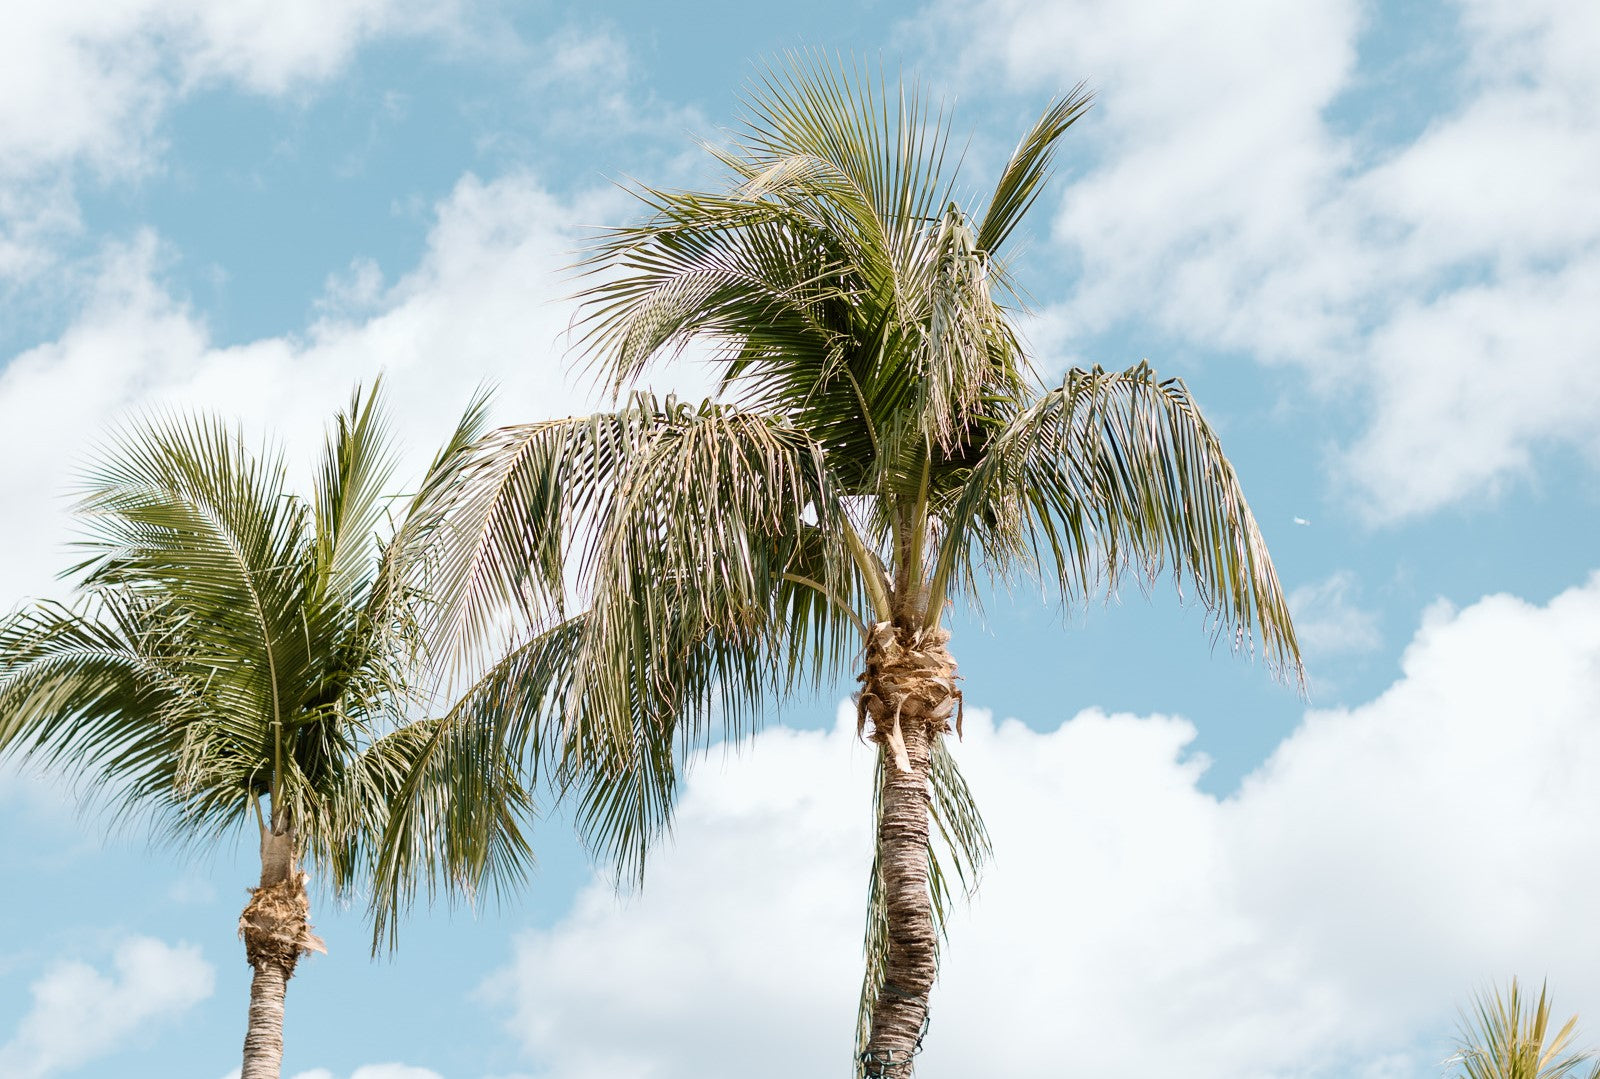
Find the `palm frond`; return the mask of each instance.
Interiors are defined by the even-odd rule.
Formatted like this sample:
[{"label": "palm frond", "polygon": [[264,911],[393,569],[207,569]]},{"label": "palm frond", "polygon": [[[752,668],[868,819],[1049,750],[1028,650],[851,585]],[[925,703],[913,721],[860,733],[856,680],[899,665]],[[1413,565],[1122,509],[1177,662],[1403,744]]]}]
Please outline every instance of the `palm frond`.
[{"label": "palm frond", "polygon": [[395,469],[392,437],[383,412],[380,380],[365,395],[358,386],[345,410],[339,413],[326,437],[313,494],[313,558],[317,579],[313,595],[332,593],[335,603],[355,601],[365,593],[375,566],[375,544],[382,513],[382,497]]},{"label": "palm frond", "polygon": [[[1551,1031],[1551,1006],[1544,983],[1530,1009],[1517,980],[1513,977],[1507,995],[1495,990],[1475,994],[1470,1011],[1462,1012],[1457,1051],[1447,1063],[1454,1066],[1459,1079],[1564,1079],[1583,1067],[1596,1054],[1571,1048],[1577,1034],[1577,1016],[1572,1016],[1557,1030]],[[1589,1079],[1600,1076],[1600,1062],[1588,1070]]]},{"label": "palm frond", "polygon": [[645,435],[650,420],[641,410],[627,410],[503,428],[488,434],[465,451],[449,478],[429,491],[420,509],[441,522],[434,539],[437,546],[435,570],[441,585],[434,591],[431,635],[444,642],[454,660],[491,650],[501,640],[508,616],[518,615],[536,627],[562,618],[567,599],[567,559],[570,536],[606,510],[616,478]]},{"label": "palm frond", "polygon": [[942,514],[947,526],[938,555],[933,585],[936,596],[978,586],[980,566],[1001,575],[1045,567],[1067,600],[1081,599],[1097,586],[1113,588],[1124,572],[1133,568],[1152,581],[1165,567],[1192,585],[1199,599],[1238,645],[1260,646],[1271,666],[1304,683],[1291,618],[1267,550],[1233,469],[1181,379],[1161,379],[1144,363],[1123,372],[1071,370],[1064,383],[1018,414],[994,440]]},{"label": "palm frond", "polygon": [[[670,822],[676,755],[722,736],[737,740],[753,731],[769,703],[841,671],[853,652],[859,618],[854,612],[868,586],[832,523],[842,514],[822,451],[793,426],[768,415],[707,403],[697,405],[639,395],[621,412],[507,430],[482,443],[455,496],[474,511],[461,564],[481,566],[477,597],[459,601],[485,623],[508,592],[538,587],[549,600],[564,593],[568,558],[589,606],[516,650],[474,687],[471,694],[497,702],[520,698],[514,714],[554,728],[533,738],[542,752],[556,752],[546,773],[578,789],[578,823],[594,847],[629,877],[641,872],[646,850]],[[534,585],[517,576],[527,551],[551,552]],[[577,532],[576,549],[559,542],[567,530]],[[526,746],[528,732],[512,734]]]},{"label": "palm frond", "polygon": [[251,454],[237,428],[207,417],[171,417],[128,428],[87,477],[77,511],[90,533],[79,545],[89,556],[78,568],[88,592],[123,591],[180,612],[188,621],[186,666],[208,674],[208,699],[220,719],[244,739],[258,730],[257,717],[265,715],[280,724],[288,716],[290,686],[302,680],[310,659],[309,636],[302,614],[305,589],[307,515],[304,505],[288,497],[282,453]]},{"label": "palm frond", "polygon": [[531,817],[536,806],[516,763],[504,750],[497,725],[470,714],[454,714],[440,718],[414,721],[370,745],[347,775],[345,788],[332,803],[357,819],[340,821],[330,837],[344,845],[330,861],[345,874],[335,884],[346,889],[366,871],[372,878],[368,909],[373,928],[373,952],[394,947],[399,923],[420,888],[431,903],[440,891],[472,898],[484,884],[498,894],[523,882],[535,861],[520,822]]},{"label": "palm frond", "polygon": [[94,780],[102,787],[133,790],[173,788],[183,737],[182,724],[170,720],[183,710],[188,694],[182,683],[138,647],[115,622],[98,620],[56,603],[42,602],[19,611],[0,622],[0,654],[6,658],[0,677],[0,751]]},{"label": "palm frond", "polygon": [[977,231],[976,247],[994,257],[1045,188],[1058,144],[1067,129],[1085,114],[1092,103],[1093,94],[1081,83],[1068,94],[1051,104],[1029,132],[1024,136],[1003,170]]}]

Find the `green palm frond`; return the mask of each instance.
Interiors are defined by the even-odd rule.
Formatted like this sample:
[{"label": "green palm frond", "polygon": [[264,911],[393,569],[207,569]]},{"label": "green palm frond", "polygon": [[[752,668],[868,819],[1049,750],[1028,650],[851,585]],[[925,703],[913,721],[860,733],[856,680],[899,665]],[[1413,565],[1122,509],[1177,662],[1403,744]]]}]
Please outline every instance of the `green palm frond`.
[{"label": "green palm frond", "polygon": [[[967,215],[944,112],[880,76],[797,55],[759,79],[729,148],[709,148],[725,175],[721,189],[694,193],[638,187],[646,220],[599,234],[585,260],[578,349],[618,403],[613,411],[504,429],[479,442],[434,503],[446,517],[439,630],[462,656],[481,656],[511,633],[522,643],[472,686],[457,711],[488,721],[497,708],[525,764],[576,804],[579,830],[625,879],[641,872],[650,843],[669,827],[682,762],[718,738],[748,737],[772,702],[837,676],[884,621],[905,634],[938,627],[949,599],[976,599],[979,575],[1050,574],[1070,601],[1116,585],[1130,569],[1145,581],[1167,568],[1190,586],[1224,629],[1298,675],[1299,655],[1285,602],[1236,476],[1181,382],[1157,380],[1144,366],[1125,373],[1072,372],[1058,389],[1040,386],[1013,323],[1003,250],[1042,191],[1063,136],[1089,106],[1081,87],[1054,103],[1017,144],[980,216]],[[935,759],[932,893],[941,919],[956,890],[969,888],[987,854],[987,839],[971,798],[942,750]],[[719,395],[699,405],[626,393],[651,364],[692,346],[709,351]]]},{"label": "green palm frond", "polygon": [[329,432],[309,500],[292,495],[281,450],[249,448],[239,428],[208,416],[156,416],[131,423],[118,433],[85,478],[78,511],[85,530],[74,606],[38,603],[0,621],[0,753],[29,758],[79,778],[87,800],[123,815],[146,814],[177,844],[202,845],[255,818],[296,835],[300,856],[327,873],[335,892],[347,894],[371,877],[377,882],[379,931],[387,930],[418,888],[462,891],[517,882],[532,857],[516,823],[533,808],[516,761],[480,729],[448,718],[413,720],[427,705],[415,682],[428,649],[426,607],[439,580],[432,544],[445,525],[432,506],[483,429],[485,397],[480,394],[397,517],[384,489],[394,469],[394,448],[378,390],[356,392]]},{"label": "green palm frond", "polygon": [[534,855],[520,824],[533,815],[535,804],[514,761],[503,751],[495,725],[475,722],[474,717],[452,716],[411,722],[369,746],[344,778],[350,789],[334,803],[364,811],[366,818],[341,827],[338,834],[357,839],[336,863],[349,865],[352,873],[371,868],[372,888],[369,903],[374,952],[394,946],[399,922],[421,888],[430,904],[439,892],[464,894],[470,900],[484,884],[496,895],[521,884],[534,865]]},{"label": "green palm frond", "polygon": [[61,770],[102,798],[154,796],[170,800],[175,796],[184,743],[184,718],[193,691],[128,635],[142,631],[113,616],[102,619],[52,602],[41,602],[0,621],[0,655],[7,657],[0,681],[0,748],[48,768]]},{"label": "green palm frond", "polygon": [[1086,113],[1092,103],[1093,94],[1081,83],[1067,95],[1051,104],[1029,132],[1022,139],[1001,174],[977,232],[976,245],[979,250],[991,253],[998,252],[1043,191],[1060,141],[1066,130]]},{"label": "green palm frond", "polygon": [[313,500],[313,564],[317,569],[316,590],[331,594],[336,602],[346,603],[365,592],[375,568],[374,550],[383,511],[382,499],[393,473],[395,464],[391,434],[381,408],[381,382],[364,394],[358,386],[345,410],[338,414],[327,436],[316,476]]},{"label": "green palm frond", "polygon": [[[1460,1079],[1564,1079],[1580,1070],[1595,1054],[1571,1048],[1577,1034],[1577,1016],[1572,1016],[1558,1029],[1551,1031],[1551,1008],[1546,986],[1542,984],[1537,1000],[1529,1003],[1514,977],[1505,996],[1496,989],[1475,995],[1471,1009],[1462,1013],[1457,1052],[1448,1061]],[[1588,1079],[1600,1078],[1600,1063],[1594,1064],[1587,1072]]]},{"label": "green palm frond", "polygon": [[1161,379],[1144,363],[1123,372],[1073,370],[1062,385],[1023,410],[991,444],[942,514],[947,523],[932,582],[936,598],[952,591],[974,591],[985,573],[1003,576],[1042,568],[1057,582],[1065,601],[1082,600],[1096,587],[1113,588],[1124,572],[1132,568],[1151,580],[1165,567],[1191,584],[1200,600],[1237,642],[1257,643],[1273,666],[1302,679],[1291,618],[1267,550],[1232,468],[1181,379]]},{"label": "green palm frond", "polygon": [[215,419],[172,417],[129,428],[86,480],[77,513],[90,531],[78,546],[90,556],[79,566],[88,592],[114,591],[140,597],[186,620],[184,668],[209,686],[207,697],[218,718],[243,738],[257,734],[259,716],[286,717],[288,689],[308,664],[302,618],[307,515],[302,505],[284,496],[286,476],[281,453],[250,454],[239,431]]}]

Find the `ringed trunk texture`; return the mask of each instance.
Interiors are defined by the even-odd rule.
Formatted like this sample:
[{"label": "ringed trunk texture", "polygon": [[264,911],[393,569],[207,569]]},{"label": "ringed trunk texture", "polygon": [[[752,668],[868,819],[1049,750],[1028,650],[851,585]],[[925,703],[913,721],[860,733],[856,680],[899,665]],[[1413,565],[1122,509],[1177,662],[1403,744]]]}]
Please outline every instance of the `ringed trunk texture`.
[{"label": "ringed trunk texture", "polygon": [[950,718],[960,702],[954,663],[946,649],[949,633],[941,629],[906,630],[886,621],[872,627],[867,646],[863,688],[858,699],[858,724],[864,729],[870,717],[872,737],[886,757],[877,840],[888,934],[884,981],[872,1008],[869,1038],[863,1060],[865,1076],[904,1079],[913,1073],[913,1056],[920,1047],[936,972],[936,935],[929,881],[930,793],[931,756],[936,740],[950,729]]},{"label": "ringed trunk texture", "polygon": [[301,955],[313,951],[326,952],[322,941],[311,932],[305,873],[297,870],[295,854],[295,838],[292,830],[261,829],[261,880],[240,916],[239,931],[253,973],[240,1079],[280,1079],[283,1044],[283,1023],[286,986]]}]

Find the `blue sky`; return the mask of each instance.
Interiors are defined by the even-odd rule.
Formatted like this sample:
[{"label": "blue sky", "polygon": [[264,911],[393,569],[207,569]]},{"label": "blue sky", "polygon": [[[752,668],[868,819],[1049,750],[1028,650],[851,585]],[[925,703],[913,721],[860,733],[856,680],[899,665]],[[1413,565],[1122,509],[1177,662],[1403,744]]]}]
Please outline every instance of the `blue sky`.
[{"label": "blue sky", "polygon": [[[131,0],[88,6],[21,0],[0,47],[0,502],[6,521],[0,607],[60,591],[72,470],[108,422],[153,404],[215,407],[304,451],[353,384],[383,371],[415,458],[437,441],[480,380],[500,383],[496,416],[508,422],[571,413],[591,400],[564,368],[569,262],[586,229],[635,214],[618,179],[689,185],[712,178],[694,139],[719,139],[760,60],[792,47],[840,50],[902,72],[953,103],[975,187],[1052,95],[1086,79],[1099,93],[1035,214],[1021,271],[1035,302],[1024,323],[1040,367],[1150,362],[1187,380],[1225,440],[1294,602],[1312,676],[1310,705],[1207,638],[1203,615],[1166,586],[1065,613],[1023,591],[953,620],[971,720],[962,753],[1000,854],[973,907],[954,924],[921,1075],[1436,1076],[1459,1002],[1485,982],[1550,977],[1558,1008],[1600,1020],[1600,934],[1591,907],[1600,876],[1600,634],[1599,477],[1600,235],[1600,8],[1573,0],[1278,4],[1256,0],[817,2],[774,14],[744,5],[528,4],[394,0]],[[285,1076],[307,1079],[622,1079],[843,1073],[853,1018],[869,828],[866,753],[838,723],[844,688],[792,709],[752,745],[696,764],[675,839],[659,853],[644,892],[619,899],[584,863],[557,814],[537,829],[542,868],[527,893],[501,909],[418,911],[391,960],[369,962],[359,915],[320,898],[313,913],[330,953],[305,961],[289,990]],[[253,874],[251,845],[186,860],[82,816],[52,776],[0,771],[0,1075],[224,1078],[238,1063],[248,971],[233,929]]]}]

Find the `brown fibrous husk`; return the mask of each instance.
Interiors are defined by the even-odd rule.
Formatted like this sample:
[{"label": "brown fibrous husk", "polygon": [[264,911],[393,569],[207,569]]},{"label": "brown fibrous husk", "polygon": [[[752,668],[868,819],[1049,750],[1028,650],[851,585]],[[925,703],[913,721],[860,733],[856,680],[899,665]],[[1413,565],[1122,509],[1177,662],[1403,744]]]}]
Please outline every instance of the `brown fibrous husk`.
[{"label": "brown fibrous husk", "polygon": [[929,739],[950,731],[952,714],[959,737],[963,710],[955,664],[946,647],[950,634],[939,628],[900,632],[891,621],[874,624],[868,634],[865,670],[858,678],[864,685],[857,697],[858,736],[863,736],[869,716],[873,727],[867,738],[889,749],[900,771],[910,771],[902,729],[908,724],[926,725]]},{"label": "brown fibrous husk", "polygon": [[282,969],[287,977],[292,975],[300,956],[313,952],[327,953],[324,942],[311,931],[305,873],[297,872],[280,881],[250,889],[250,900],[240,917],[238,931],[245,944],[247,961],[254,967],[269,962]]}]

